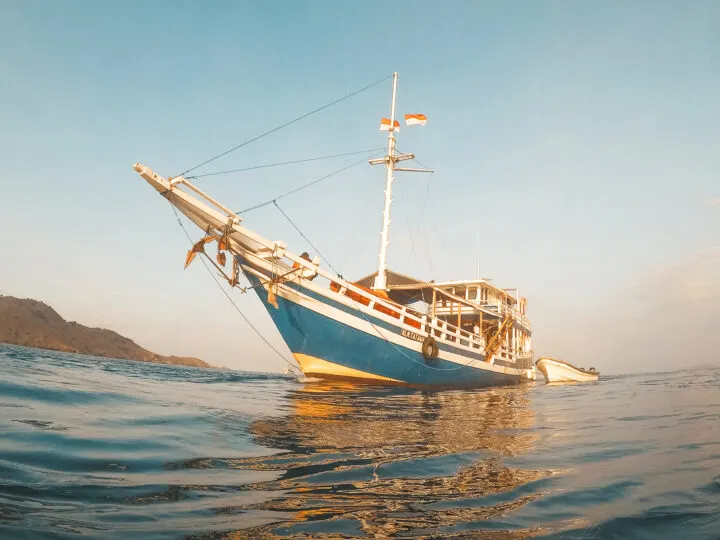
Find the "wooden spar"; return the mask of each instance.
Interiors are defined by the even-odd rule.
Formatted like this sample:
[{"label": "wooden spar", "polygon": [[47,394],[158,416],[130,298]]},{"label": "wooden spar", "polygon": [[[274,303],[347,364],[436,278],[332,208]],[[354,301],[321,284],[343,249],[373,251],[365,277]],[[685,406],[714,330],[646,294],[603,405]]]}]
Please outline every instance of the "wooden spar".
[{"label": "wooden spar", "polygon": [[179,183],[183,184],[188,188],[195,192],[209,202],[210,202],[228,214],[228,217],[233,219],[235,223],[239,223],[241,219],[237,214],[217,201],[193,184],[189,182],[181,176],[172,179],[168,179],[171,187]]}]

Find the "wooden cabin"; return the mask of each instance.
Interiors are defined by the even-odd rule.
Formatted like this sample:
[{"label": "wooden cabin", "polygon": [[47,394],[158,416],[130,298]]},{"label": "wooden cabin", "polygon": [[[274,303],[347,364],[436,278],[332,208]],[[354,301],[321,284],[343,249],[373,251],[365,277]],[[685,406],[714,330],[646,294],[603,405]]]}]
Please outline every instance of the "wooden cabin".
[{"label": "wooden cabin", "polygon": [[[503,335],[497,353],[500,358],[512,361],[532,354],[531,333],[531,326],[526,313],[526,299],[518,294],[517,289],[501,289],[494,285],[490,279],[465,280],[442,282],[424,282],[396,272],[387,271],[387,295],[390,300],[402,306],[408,306],[419,312],[475,335],[482,336],[486,344],[490,343],[493,336],[499,333],[506,318],[511,317],[512,321]],[[373,287],[375,273],[355,282],[358,286]]]}]

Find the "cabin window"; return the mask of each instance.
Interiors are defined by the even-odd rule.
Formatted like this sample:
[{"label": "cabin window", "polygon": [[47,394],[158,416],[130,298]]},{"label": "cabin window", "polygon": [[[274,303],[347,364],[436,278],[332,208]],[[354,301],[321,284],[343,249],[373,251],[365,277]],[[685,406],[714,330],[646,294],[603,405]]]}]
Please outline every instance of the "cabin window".
[{"label": "cabin window", "polygon": [[474,288],[468,288],[468,300],[473,300],[477,299],[477,288],[472,287]]},{"label": "cabin window", "polygon": [[459,297],[465,299],[466,291],[464,288],[457,288],[454,294]]}]

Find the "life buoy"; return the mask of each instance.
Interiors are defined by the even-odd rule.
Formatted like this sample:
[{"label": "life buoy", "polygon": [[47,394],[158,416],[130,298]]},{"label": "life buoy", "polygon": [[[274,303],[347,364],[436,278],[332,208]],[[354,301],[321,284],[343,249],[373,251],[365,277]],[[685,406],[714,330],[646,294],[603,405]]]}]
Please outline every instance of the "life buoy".
[{"label": "life buoy", "polygon": [[439,354],[439,348],[435,339],[431,336],[427,336],[424,340],[422,344],[422,353],[425,359],[428,360],[437,358]]}]

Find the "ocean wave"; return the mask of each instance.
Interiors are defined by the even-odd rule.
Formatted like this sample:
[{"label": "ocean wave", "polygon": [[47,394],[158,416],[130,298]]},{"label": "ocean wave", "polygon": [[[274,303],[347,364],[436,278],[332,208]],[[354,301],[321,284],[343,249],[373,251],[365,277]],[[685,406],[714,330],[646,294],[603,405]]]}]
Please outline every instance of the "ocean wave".
[{"label": "ocean wave", "polygon": [[718,499],[720,495],[720,443],[718,436],[720,370],[700,370],[612,377],[593,385],[552,386],[541,384],[479,390],[427,391],[304,381],[281,375],[213,370],[92,359],[29,349],[0,348],[0,538],[121,538],[400,537],[512,539],[529,538],[712,538],[720,529]]}]

